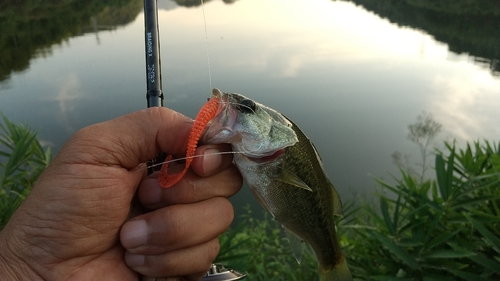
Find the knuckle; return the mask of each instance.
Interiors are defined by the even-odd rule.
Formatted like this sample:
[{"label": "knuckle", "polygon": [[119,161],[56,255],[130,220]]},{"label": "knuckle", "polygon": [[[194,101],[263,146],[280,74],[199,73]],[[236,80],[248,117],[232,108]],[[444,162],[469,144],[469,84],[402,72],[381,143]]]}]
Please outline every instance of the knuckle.
[{"label": "knuckle", "polygon": [[209,266],[217,256],[220,250],[220,245],[217,237],[207,243],[206,258],[206,262]]},{"label": "knuckle", "polygon": [[168,231],[168,236],[170,236],[172,241],[176,241],[176,237],[181,237],[185,231],[185,226],[182,222],[182,210],[176,206],[171,206],[163,212],[163,216],[162,220],[163,226],[162,228],[165,232]]},{"label": "knuckle", "polygon": [[234,209],[232,205],[229,200],[225,198],[221,198],[220,206],[221,206],[218,210],[222,213],[220,214],[222,217],[227,219],[228,225],[233,221],[234,217]]}]

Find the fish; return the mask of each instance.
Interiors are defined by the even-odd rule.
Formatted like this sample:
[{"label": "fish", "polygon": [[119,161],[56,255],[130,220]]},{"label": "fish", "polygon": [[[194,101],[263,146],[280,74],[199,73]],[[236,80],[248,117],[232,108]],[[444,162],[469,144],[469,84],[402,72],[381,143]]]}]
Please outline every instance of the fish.
[{"label": "fish", "polygon": [[311,244],[318,261],[318,273],[320,281],[353,280],[338,241],[334,217],[342,215],[342,206],[340,197],[326,174],[320,157],[314,145],[292,121],[277,111],[237,93],[224,93],[215,88],[212,93],[212,99],[217,99],[219,106],[217,112],[208,123],[200,141],[207,144],[230,143],[235,154],[233,160],[254,195],[260,203],[283,227],[296,260],[300,263],[305,243]]}]

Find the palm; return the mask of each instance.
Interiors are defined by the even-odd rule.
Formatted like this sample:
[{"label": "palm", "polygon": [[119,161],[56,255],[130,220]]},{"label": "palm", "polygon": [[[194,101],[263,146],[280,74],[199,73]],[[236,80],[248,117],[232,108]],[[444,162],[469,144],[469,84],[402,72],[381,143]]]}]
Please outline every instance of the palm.
[{"label": "palm", "polygon": [[[40,242],[44,250],[41,255],[48,254],[50,258],[39,256],[46,269],[54,265],[56,270],[49,270],[45,279],[54,280],[68,279],[75,280],[137,280],[137,275],[124,264],[123,257],[124,251],[118,240],[120,228],[130,215],[131,203],[137,186],[143,174],[143,170],[130,171],[120,167],[103,167],[84,164],[72,164],[65,168],[67,176],[73,180],[65,181],[65,186],[60,186],[58,182],[51,182],[51,178],[60,178],[59,169],[52,169],[44,174],[44,184],[35,188],[32,193],[50,194],[50,198],[40,200],[41,196],[29,196],[27,202],[32,197],[37,198],[37,202],[32,202],[37,205],[36,212],[49,216],[46,221],[42,216],[40,223],[44,224],[52,223],[52,227],[47,232]],[[74,174],[67,175],[67,171],[75,171]],[[85,178],[88,173],[93,178]],[[57,268],[65,269],[59,273]],[[54,244],[61,245],[54,248]]]},{"label": "palm", "polygon": [[107,251],[106,251],[75,271],[75,275],[70,278],[72,280],[108,280],[112,281],[117,280],[132,280],[137,281],[139,275],[126,266],[123,260],[123,250],[120,245],[116,244],[116,245]]}]

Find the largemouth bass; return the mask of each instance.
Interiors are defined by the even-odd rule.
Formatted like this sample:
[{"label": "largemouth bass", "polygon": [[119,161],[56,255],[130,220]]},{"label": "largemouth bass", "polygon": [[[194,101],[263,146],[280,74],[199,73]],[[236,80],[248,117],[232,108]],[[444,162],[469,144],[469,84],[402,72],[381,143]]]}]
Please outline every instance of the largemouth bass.
[{"label": "largemouth bass", "polygon": [[216,115],[208,124],[202,139],[202,143],[230,143],[235,152],[234,161],[246,182],[262,206],[278,221],[282,224],[296,258],[300,263],[304,241],[311,245],[317,257],[319,265],[319,277],[320,281],[343,280],[352,280],[346,261],[341,251],[336,234],[334,216],[340,216],[342,208],[340,198],[323,169],[322,161],[313,144],[293,122],[278,112],[241,95],[233,93],[224,93],[214,88],[211,99],[218,99],[220,104]]}]

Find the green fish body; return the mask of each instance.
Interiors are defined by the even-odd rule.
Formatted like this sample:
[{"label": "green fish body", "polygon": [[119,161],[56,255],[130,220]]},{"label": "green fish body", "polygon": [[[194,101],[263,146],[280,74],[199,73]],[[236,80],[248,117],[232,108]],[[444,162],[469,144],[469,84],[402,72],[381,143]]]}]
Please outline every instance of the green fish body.
[{"label": "green fish body", "polygon": [[313,144],[293,122],[274,110],[238,94],[221,92],[215,88],[213,96],[221,99],[221,105],[216,116],[208,125],[203,138],[205,143],[230,143],[235,151],[234,161],[251,190],[261,204],[284,228],[296,259],[300,263],[304,241],[311,245],[318,259],[320,281],[345,280],[352,280],[347,264],[338,244],[335,227],[334,215],[341,215],[341,201],[335,189],[324,171],[321,160]]}]

